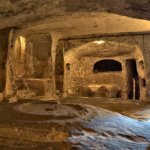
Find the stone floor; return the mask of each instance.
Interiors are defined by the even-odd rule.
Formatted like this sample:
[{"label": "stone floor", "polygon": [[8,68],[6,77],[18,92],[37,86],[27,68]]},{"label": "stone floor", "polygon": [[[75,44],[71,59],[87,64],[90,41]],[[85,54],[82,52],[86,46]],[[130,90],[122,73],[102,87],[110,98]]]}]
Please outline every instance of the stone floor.
[{"label": "stone floor", "polygon": [[88,98],[84,97],[86,98],[68,98],[62,101],[65,103],[71,103],[86,104],[102,108],[107,109],[111,111],[117,112],[135,119],[143,121],[147,121],[146,122],[150,120],[150,100],[141,101],[137,100],[127,100],[117,99],[99,98]]},{"label": "stone floor", "polygon": [[0,150],[69,150],[147,150],[150,145],[150,102],[131,101],[123,100],[116,100],[100,98],[70,98],[65,100],[60,104],[53,102],[27,101],[22,101],[15,103],[10,104],[6,103],[0,103]]}]

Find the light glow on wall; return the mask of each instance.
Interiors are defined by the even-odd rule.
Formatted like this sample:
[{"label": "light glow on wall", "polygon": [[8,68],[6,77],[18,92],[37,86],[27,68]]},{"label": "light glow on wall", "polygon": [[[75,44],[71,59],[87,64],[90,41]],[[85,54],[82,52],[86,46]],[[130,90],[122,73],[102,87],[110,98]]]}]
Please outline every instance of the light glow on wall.
[{"label": "light glow on wall", "polygon": [[99,41],[95,41],[93,42],[100,45],[105,43],[105,41],[101,40]]},{"label": "light glow on wall", "polygon": [[20,36],[21,50],[21,62],[23,62],[25,53],[26,45],[26,39],[24,37]]}]

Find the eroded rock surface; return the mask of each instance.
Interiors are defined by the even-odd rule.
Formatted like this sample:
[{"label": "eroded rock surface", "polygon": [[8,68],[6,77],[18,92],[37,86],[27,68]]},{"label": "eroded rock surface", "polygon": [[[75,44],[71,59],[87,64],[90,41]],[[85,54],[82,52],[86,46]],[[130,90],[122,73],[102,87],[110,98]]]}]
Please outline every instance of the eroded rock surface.
[{"label": "eroded rock surface", "polygon": [[[81,0],[83,1],[77,0],[76,1],[70,0],[45,0],[41,1],[31,0],[1,0],[0,7],[0,26],[1,28],[13,26],[21,26],[30,22],[35,21],[39,21],[37,20],[42,19],[65,15],[70,15],[74,13],[79,13],[84,12],[88,13],[93,12],[109,12],[137,18],[148,19],[150,18],[149,14],[150,2],[149,0],[141,0],[143,1],[137,0],[106,0],[101,1],[97,0]],[[54,18],[53,21],[55,20]]]},{"label": "eroded rock surface", "polygon": [[[0,147],[7,149],[39,149],[42,147],[42,149],[53,149],[51,150],[62,149],[69,150],[73,149],[90,150],[97,149],[101,150],[106,149],[106,150],[127,149],[133,149],[146,150],[150,143],[150,128],[149,123],[143,123],[138,121],[107,110],[96,107],[84,105],[74,104],[62,104],[37,102],[19,102],[21,103],[8,104],[4,104],[0,106],[0,143]],[[38,108],[42,111],[37,111]],[[29,144],[28,148],[25,145]],[[7,141],[3,142],[5,138]],[[5,117],[3,114],[5,111]]]}]

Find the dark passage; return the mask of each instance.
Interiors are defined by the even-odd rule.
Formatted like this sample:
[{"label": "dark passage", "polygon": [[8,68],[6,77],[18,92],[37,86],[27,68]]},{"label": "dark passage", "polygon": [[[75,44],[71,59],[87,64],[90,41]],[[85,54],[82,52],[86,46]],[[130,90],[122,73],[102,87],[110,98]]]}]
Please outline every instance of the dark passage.
[{"label": "dark passage", "polygon": [[56,94],[59,95],[63,93],[64,79],[64,60],[63,51],[61,47],[63,47],[63,42],[59,41],[58,46],[56,51],[56,55],[55,70],[55,76],[56,90]]},{"label": "dark passage", "polygon": [[5,73],[6,71],[6,66],[5,68],[7,58],[8,46],[8,42],[10,41],[8,41],[10,29],[9,28],[7,29],[0,30],[0,42],[1,40],[0,47],[0,72],[1,70],[0,75],[0,92],[3,92],[5,87],[6,79]]},{"label": "dark passage", "polygon": [[140,98],[140,88],[139,81],[139,77],[137,69],[137,67],[135,59],[128,59],[130,60],[126,60],[127,77],[128,87],[128,98],[131,99],[135,98],[137,100],[141,99]]}]

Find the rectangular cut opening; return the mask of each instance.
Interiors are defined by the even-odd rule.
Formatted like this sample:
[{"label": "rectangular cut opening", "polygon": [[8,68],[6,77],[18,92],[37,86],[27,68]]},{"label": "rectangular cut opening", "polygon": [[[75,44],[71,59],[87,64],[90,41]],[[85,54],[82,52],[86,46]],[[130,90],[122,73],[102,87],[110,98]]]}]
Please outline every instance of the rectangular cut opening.
[{"label": "rectangular cut opening", "polygon": [[134,59],[129,59],[127,60],[126,61],[126,68],[127,78],[127,82],[128,88],[127,86],[128,90],[127,91],[128,99],[132,99],[136,98],[134,99],[139,100],[140,98],[140,90],[139,79],[139,75],[137,69],[136,60]]}]

